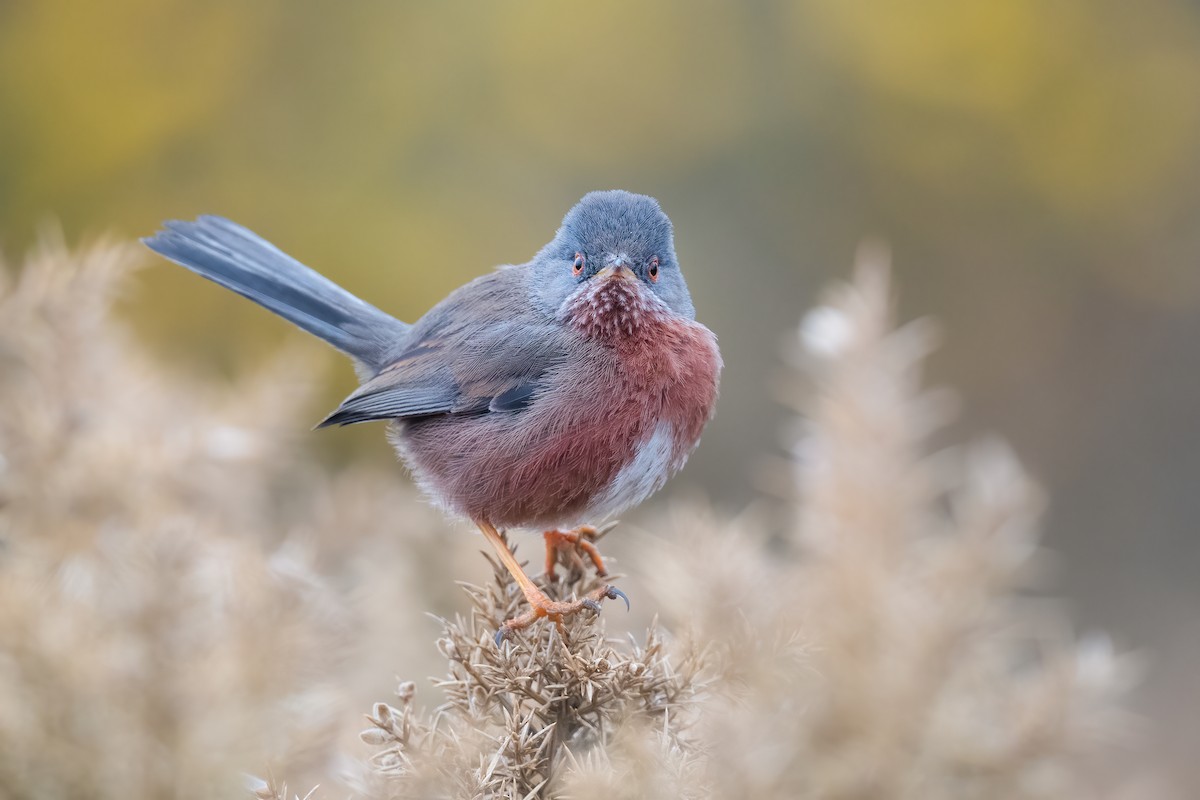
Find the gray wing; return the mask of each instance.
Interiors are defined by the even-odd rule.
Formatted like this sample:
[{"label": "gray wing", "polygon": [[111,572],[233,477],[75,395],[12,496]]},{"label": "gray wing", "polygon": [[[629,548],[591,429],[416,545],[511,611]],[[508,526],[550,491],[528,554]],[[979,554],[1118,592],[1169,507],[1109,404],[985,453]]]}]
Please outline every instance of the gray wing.
[{"label": "gray wing", "polygon": [[522,268],[513,267],[485,276],[459,289],[417,322],[404,350],[350,396],[317,427],[353,424],[375,420],[408,419],[447,414],[514,413],[524,409],[537,395],[547,373],[566,358],[568,339],[561,326],[532,306],[524,289]]}]

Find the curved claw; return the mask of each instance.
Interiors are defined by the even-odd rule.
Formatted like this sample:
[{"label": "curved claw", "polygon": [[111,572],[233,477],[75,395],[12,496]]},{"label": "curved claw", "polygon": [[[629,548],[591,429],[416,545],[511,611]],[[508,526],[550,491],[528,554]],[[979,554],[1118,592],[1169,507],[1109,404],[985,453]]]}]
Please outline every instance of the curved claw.
[{"label": "curved claw", "polygon": [[527,627],[540,619],[548,619],[556,624],[560,632],[564,632],[563,619],[585,608],[597,614],[601,611],[601,600],[621,598],[629,611],[631,605],[628,596],[615,586],[608,585],[594,591],[587,596],[574,602],[552,601],[539,590],[533,597],[528,597],[532,607],[524,613],[505,622],[496,632],[493,638],[497,648],[516,631]]},{"label": "curved claw", "polygon": [[602,596],[612,599],[615,599],[619,598],[623,600],[628,612],[631,607],[630,601],[626,594],[616,587],[609,585]]}]

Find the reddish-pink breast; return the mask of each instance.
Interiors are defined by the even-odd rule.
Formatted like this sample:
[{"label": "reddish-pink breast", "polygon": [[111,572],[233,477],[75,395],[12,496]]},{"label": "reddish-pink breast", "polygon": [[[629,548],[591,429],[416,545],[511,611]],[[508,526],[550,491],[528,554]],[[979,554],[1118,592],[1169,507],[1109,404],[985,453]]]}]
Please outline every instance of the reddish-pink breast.
[{"label": "reddish-pink breast", "polygon": [[632,276],[603,278],[568,304],[561,319],[580,335],[573,356],[551,372],[528,408],[516,414],[488,414],[470,418],[449,418],[413,426],[396,439],[419,479],[431,495],[452,511],[502,527],[555,527],[600,521],[645,500],[682,467],[714,410],[721,363],[715,337],[706,327],[672,312]]}]

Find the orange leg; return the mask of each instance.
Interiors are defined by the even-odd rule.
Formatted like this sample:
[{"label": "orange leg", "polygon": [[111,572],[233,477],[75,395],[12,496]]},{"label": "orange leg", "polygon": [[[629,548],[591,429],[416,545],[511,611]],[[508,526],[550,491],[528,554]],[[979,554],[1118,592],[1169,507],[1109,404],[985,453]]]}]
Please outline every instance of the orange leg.
[{"label": "orange leg", "polygon": [[600,600],[622,598],[628,606],[628,598],[616,587],[605,585],[576,601],[553,601],[542,592],[526,574],[501,535],[491,524],[484,521],[476,521],[477,526],[492,545],[501,561],[516,581],[531,606],[529,611],[505,622],[497,632],[495,639],[498,644],[510,636],[512,632],[526,627],[544,617],[554,622],[563,634],[563,618],[586,608],[595,612],[600,612]]},{"label": "orange leg", "polygon": [[599,577],[607,577],[607,572],[604,563],[594,543],[599,531],[590,525],[584,525],[570,531],[548,530],[543,533],[546,549],[545,574],[548,581],[556,581],[555,568],[561,552],[571,570],[579,574],[583,573],[584,565],[580,552],[589,557],[594,566]]}]

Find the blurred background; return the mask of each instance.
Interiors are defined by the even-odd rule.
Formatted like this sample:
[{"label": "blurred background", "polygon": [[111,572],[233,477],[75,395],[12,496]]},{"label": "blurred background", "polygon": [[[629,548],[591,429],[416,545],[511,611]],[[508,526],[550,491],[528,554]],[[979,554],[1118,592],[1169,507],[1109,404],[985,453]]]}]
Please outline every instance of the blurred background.
[{"label": "blurred background", "polygon": [[[958,389],[964,407],[954,433],[993,431],[1006,437],[1052,498],[1046,526],[1055,586],[1081,630],[1102,628],[1152,659],[1136,708],[1152,720],[1152,751],[1180,786],[1200,789],[1200,490],[1200,4],[1188,0],[951,2],[618,2],[599,4],[194,3],[142,0],[89,3],[0,3],[0,249],[16,261],[48,222],[60,224],[72,243],[93,234],[146,235],[164,219],[216,212],[238,220],[390,313],[410,321],[460,283],[498,264],[524,262],[550,237],[569,205],[590,189],[619,187],[655,195],[675,222],[678,248],[701,319],[718,333],[727,365],[718,417],[679,483],[699,487],[733,510],[758,497],[785,418],[771,393],[783,342],[822,285],[846,270],[863,238],[886,240],[893,253],[902,317],[933,316],[946,334],[931,379]],[[165,263],[145,271],[122,306],[158,357],[217,378],[243,374],[301,334],[238,298]],[[375,427],[311,436],[313,450],[334,467],[365,459],[388,465],[393,455]],[[354,385],[348,366],[328,370],[324,400],[331,405]]]}]

